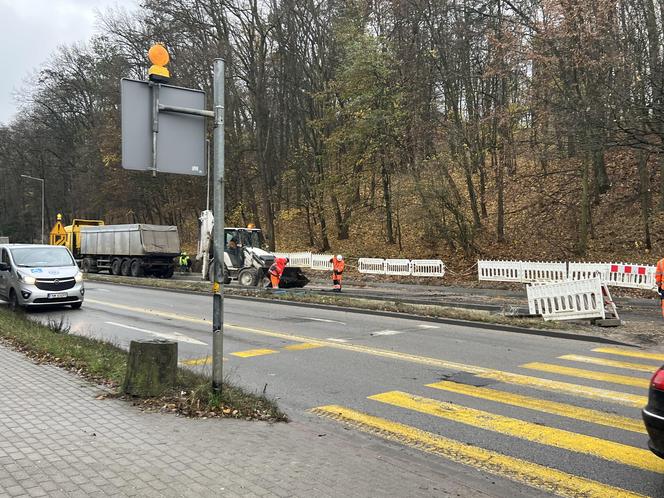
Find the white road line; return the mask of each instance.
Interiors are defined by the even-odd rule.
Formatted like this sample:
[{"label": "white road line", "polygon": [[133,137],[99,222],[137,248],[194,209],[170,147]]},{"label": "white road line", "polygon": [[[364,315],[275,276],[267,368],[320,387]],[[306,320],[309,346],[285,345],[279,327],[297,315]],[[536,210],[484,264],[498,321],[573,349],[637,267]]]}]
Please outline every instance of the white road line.
[{"label": "white road line", "polygon": [[135,327],[114,322],[108,321],[104,323],[114,326],[127,329],[132,330],[167,339],[174,340],[178,342],[181,342],[207,346],[208,344],[204,342],[197,340],[185,335],[178,333],[167,333],[157,332]]},{"label": "white road line", "polygon": [[347,339],[337,338],[328,338],[325,340],[341,343],[347,343],[348,341]]},{"label": "white road line", "polygon": [[329,323],[334,323],[344,325],[346,325],[346,323],[341,321],[326,319],[317,318],[309,317],[301,317],[301,318],[314,321]]},{"label": "white road line", "polygon": [[417,326],[422,329],[436,329],[441,328],[438,326],[430,325],[422,324],[421,324]]},{"label": "white road line", "polygon": [[380,330],[382,331],[373,332],[369,335],[374,336],[388,336],[395,335],[403,333],[402,331],[388,330]]}]

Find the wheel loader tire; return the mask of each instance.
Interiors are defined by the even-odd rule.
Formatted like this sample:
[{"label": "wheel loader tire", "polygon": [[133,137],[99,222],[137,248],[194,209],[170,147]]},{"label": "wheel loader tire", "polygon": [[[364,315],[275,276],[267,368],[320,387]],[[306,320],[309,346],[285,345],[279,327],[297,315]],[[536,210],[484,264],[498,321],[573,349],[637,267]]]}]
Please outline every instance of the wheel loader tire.
[{"label": "wheel loader tire", "polygon": [[114,258],[116,259],[113,259],[110,266],[109,273],[112,275],[120,275],[122,261],[118,258]]},{"label": "wheel loader tire", "polygon": [[252,268],[247,268],[240,271],[238,275],[238,282],[241,286],[248,287],[255,287],[258,283],[258,273],[256,269]]},{"label": "wheel loader tire", "polygon": [[131,260],[128,258],[122,259],[120,271],[122,276],[130,276],[131,274]]},{"label": "wheel loader tire", "polygon": [[142,277],[144,276],[144,272],[141,260],[137,259],[132,259],[130,268],[132,278],[133,277]]}]

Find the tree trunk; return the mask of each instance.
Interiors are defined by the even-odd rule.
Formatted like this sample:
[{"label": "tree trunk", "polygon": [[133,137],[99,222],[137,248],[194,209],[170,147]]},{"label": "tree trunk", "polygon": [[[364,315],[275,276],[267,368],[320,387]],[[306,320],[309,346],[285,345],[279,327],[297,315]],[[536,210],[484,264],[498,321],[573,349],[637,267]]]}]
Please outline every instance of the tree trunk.
[{"label": "tree trunk", "polygon": [[393,227],[391,193],[389,173],[388,172],[383,158],[382,162],[381,173],[382,180],[383,194],[385,204],[386,216],[385,220],[386,226],[386,235],[387,243],[391,244],[395,243]]},{"label": "tree trunk", "polygon": [[648,154],[646,151],[640,151],[638,158],[639,184],[639,190],[641,209],[641,213],[644,231],[644,245],[647,250],[651,250],[650,217],[650,181],[647,168]]},{"label": "tree trunk", "polygon": [[588,235],[590,222],[589,217],[590,202],[589,201],[589,169],[588,158],[586,157],[581,165],[582,187],[582,194],[580,206],[580,213],[578,232],[578,237],[577,252],[579,256],[585,256],[587,249]]}]

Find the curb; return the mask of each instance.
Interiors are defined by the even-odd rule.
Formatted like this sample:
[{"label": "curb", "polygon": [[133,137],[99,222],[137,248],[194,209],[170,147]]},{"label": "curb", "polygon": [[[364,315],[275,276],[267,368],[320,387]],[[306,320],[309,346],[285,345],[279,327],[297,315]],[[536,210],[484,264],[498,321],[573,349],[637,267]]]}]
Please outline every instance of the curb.
[{"label": "curb", "polygon": [[[252,296],[230,295],[224,295],[225,299],[245,300],[247,301],[305,307],[317,309],[363,314],[393,318],[397,318],[422,321],[441,324],[490,330],[573,340],[634,347],[634,344],[602,337],[547,329],[537,329],[507,325],[450,318],[425,316],[417,314],[349,307],[342,309],[338,305],[293,301],[285,299],[274,299]],[[158,290],[176,293],[192,294],[206,296],[212,296],[207,292],[183,289],[173,289],[142,285],[113,282],[106,280],[87,280],[93,282],[152,290]]]}]

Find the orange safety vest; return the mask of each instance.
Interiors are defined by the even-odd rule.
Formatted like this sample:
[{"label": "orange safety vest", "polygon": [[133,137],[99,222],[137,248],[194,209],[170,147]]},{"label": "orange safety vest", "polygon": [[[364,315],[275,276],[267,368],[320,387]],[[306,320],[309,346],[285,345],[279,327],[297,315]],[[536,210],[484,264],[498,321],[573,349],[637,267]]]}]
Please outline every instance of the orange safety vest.
[{"label": "orange safety vest", "polygon": [[663,258],[658,261],[658,262],[656,266],[655,281],[658,286],[662,286],[664,279],[664,258]]},{"label": "orange safety vest", "polygon": [[333,265],[333,277],[336,275],[341,275],[343,272],[345,267],[345,263],[342,259],[342,261],[338,261],[336,257],[332,259]]}]

